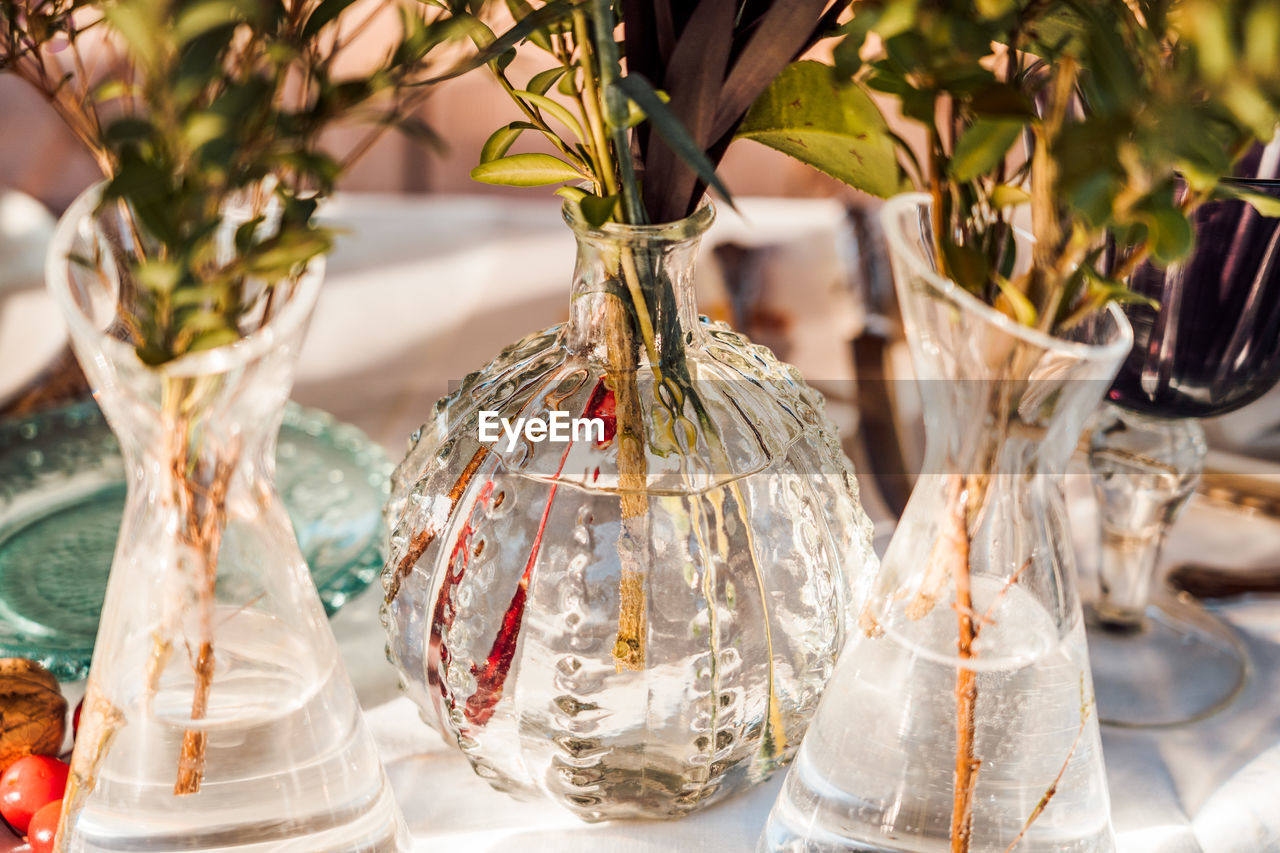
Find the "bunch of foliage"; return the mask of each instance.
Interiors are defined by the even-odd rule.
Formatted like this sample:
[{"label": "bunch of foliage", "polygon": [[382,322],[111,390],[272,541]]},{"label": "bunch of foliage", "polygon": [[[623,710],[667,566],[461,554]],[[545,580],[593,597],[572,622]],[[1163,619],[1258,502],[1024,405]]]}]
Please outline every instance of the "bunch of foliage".
[{"label": "bunch of foliage", "polygon": [[[868,90],[892,95],[905,118],[924,127],[926,143],[919,152],[895,136],[905,173],[933,196],[933,227],[938,267],[962,286],[1022,322],[1050,332],[1064,331],[1110,300],[1130,298],[1122,282],[1142,260],[1171,263],[1189,252],[1193,237],[1189,216],[1198,205],[1219,196],[1245,197],[1267,215],[1280,215],[1275,202],[1222,182],[1252,143],[1272,139],[1280,112],[1280,2],[1270,0],[862,0],[843,29],[831,72],[846,98],[862,99]],[[1022,205],[1030,205],[1034,261],[1026,271],[1014,273],[1013,217]],[[1108,270],[1102,260],[1108,237],[1126,249]],[[789,152],[833,174],[833,163],[801,151]]]},{"label": "bunch of foliage", "polygon": [[[132,223],[135,237],[120,295],[120,325],[143,361],[156,366],[189,353],[229,343],[248,333],[268,315],[262,304],[280,283],[294,278],[307,263],[330,248],[332,236],[315,221],[317,203],[384,128],[395,127],[428,140],[435,138],[411,113],[430,88],[421,87],[429,54],[463,32],[447,11],[416,3],[400,6],[339,0],[0,0],[0,68],[24,79],[41,92],[94,157],[107,179],[102,204],[121,206]],[[344,61],[350,46],[392,8],[400,10],[396,42],[371,66],[352,72]],[[323,133],[338,124],[373,124],[369,136],[342,160],[329,150]],[[217,246],[229,216],[239,223],[230,257]]]},{"label": "bunch of foliage", "polygon": [[[106,179],[99,214],[112,258],[72,258],[104,277],[114,271],[118,314],[110,332],[128,341],[145,364],[158,368],[191,353],[231,344],[271,321],[279,294],[331,245],[331,234],[316,221],[317,206],[346,168],[389,126],[433,139],[411,113],[427,93],[429,56],[466,31],[465,23],[437,6],[342,0],[0,0],[0,69],[14,73],[40,91],[92,153]],[[201,421],[220,385],[178,373],[162,375],[162,455],[173,474],[173,489],[152,496],[156,512],[173,512],[184,557],[170,568],[184,584],[193,584],[198,628],[186,641],[193,654],[192,720],[205,716],[216,665],[211,626],[228,489],[239,460],[237,448],[209,442]],[[85,707],[88,745],[78,750],[62,819],[65,828],[96,781],[102,755],[125,717],[91,687]],[[399,35],[373,66],[352,71],[345,60],[349,47],[392,10],[399,10]],[[199,792],[205,768],[206,740],[195,725],[184,733],[174,789],[177,796]],[[359,120],[374,125],[365,139],[342,160],[329,150],[324,131]],[[173,624],[156,629],[143,686],[152,691],[175,646]],[[94,73],[90,58],[102,60],[106,71]],[[85,45],[102,34],[92,57]]]},{"label": "bunch of foliage", "polygon": [[[699,0],[692,2],[621,0],[552,0],[536,7],[524,0],[507,0],[525,42],[548,54],[551,63],[518,88],[506,73],[515,51],[497,55],[489,65],[524,117],[498,129],[489,139],[471,176],[485,183],[531,186],[568,182],[589,184],[589,190],[566,186],[558,192],[580,203],[587,221],[597,224],[610,220],[633,224],[675,221],[694,211],[708,185],[727,199],[730,194],[714,173],[732,139],[740,135],[782,148],[786,138],[812,137],[817,128],[803,120],[789,124],[774,110],[757,110],[749,126],[743,121],[760,95],[782,71],[821,38],[833,32],[849,0]],[[871,162],[866,176],[893,172],[893,148],[879,136],[852,142],[854,154]],[[508,154],[514,142],[528,130],[546,137],[558,154]],[[860,118],[883,129],[883,122],[874,109],[864,108]],[[824,77],[817,84],[830,93],[832,84]]]}]

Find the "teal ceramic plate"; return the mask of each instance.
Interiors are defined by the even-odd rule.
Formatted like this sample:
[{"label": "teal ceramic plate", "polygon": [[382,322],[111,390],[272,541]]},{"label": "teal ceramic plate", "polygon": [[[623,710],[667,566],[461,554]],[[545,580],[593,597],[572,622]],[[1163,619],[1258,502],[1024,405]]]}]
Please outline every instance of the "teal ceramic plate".
[{"label": "teal ceramic plate", "polygon": [[[125,498],[124,470],[118,443],[93,401],[0,424],[0,656],[37,659],[62,680],[80,679],[87,673]],[[277,447],[277,483],[323,603],[330,615],[371,582],[381,569],[386,548],[381,509],[387,497],[392,464],[384,452],[357,428],[337,421],[325,412],[288,405]]]}]

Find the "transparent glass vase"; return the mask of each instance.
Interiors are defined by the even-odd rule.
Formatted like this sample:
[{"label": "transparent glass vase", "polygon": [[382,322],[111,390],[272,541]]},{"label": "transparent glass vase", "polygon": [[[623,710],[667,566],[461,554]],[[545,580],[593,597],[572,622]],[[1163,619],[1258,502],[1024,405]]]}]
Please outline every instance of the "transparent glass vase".
[{"label": "transparent glass vase", "polygon": [[[66,317],[74,348],[123,451],[128,480],[126,505],[94,652],[58,842],[60,851],[218,851],[292,853],[377,853],[408,850],[407,834],[284,507],[274,487],[274,448],[300,345],[319,289],[320,264],[256,302],[262,323],[237,343],[189,354],[154,368],[143,363],[127,338],[119,302],[131,291],[126,260],[147,238],[114,205],[99,210],[97,189],[80,196],[60,222],[49,255],[49,288]],[[245,283],[246,300],[254,300],[254,282]]]},{"label": "transparent glass vase", "polygon": [[860,631],[847,648],[767,824],[760,848],[773,851],[910,851],[914,853],[1109,853],[1114,843],[1086,643],[1062,489],[1064,466],[1132,339],[1122,314],[1113,307],[1059,339],[1016,323],[934,272],[928,195],[895,197],[882,211],[895,279],[925,413],[927,448],[924,466],[860,617]]},{"label": "transparent glass vase", "polygon": [[[768,351],[695,313],[692,273],[699,240],[714,215],[707,205],[685,221],[659,226],[592,228],[565,208],[578,242],[569,321],[516,342],[439,403],[395,476],[388,514],[394,529],[384,614],[390,653],[425,717],[497,788],[527,797],[547,796],[585,820],[678,817],[761,780],[793,756],[850,629],[859,582],[874,564],[870,525],[861,509],[854,477],[816,393]],[[599,419],[599,431],[556,440],[481,438],[482,416],[553,418]]]}]

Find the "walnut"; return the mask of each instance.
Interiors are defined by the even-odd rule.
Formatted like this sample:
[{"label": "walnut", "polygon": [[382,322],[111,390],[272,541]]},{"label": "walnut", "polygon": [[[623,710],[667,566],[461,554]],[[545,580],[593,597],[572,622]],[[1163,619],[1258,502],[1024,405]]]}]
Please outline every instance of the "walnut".
[{"label": "walnut", "polygon": [[19,658],[0,658],[0,773],[17,760],[31,754],[55,755],[61,750],[66,726],[67,701],[61,694],[57,680],[37,662]]}]

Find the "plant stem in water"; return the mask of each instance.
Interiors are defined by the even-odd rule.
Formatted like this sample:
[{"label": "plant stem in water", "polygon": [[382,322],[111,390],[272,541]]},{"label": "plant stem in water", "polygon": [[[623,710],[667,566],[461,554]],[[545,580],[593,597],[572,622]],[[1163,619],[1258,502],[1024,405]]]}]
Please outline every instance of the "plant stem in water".
[{"label": "plant stem in water", "polygon": [[[239,451],[233,447],[213,462],[201,461],[193,426],[187,425],[180,433],[180,445],[172,456],[173,474],[178,484],[176,498],[180,516],[185,528],[180,534],[180,541],[196,558],[200,572],[196,593],[200,636],[192,663],[194,679],[191,718],[195,722],[206,717],[215,666],[213,639],[213,617],[219,552],[226,521],[226,499]],[[199,792],[204,772],[207,735],[203,730],[189,729],[184,733],[174,793],[179,796]]]},{"label": "plant stem in water", "polygon": [[955,696],[957,710],[954,796],[951,829],[951,853],[966,853],[970,850],[973,814],[973,797],[981,761],[975,755],[977,684],[977,671],[965,664],[975,656],[974,641],[976,635],[971,590],[970,542],[967,523],[966,503],[969,490],[963,487],[954,491],[951,509],[952,525],[958,525],[964,534],[954,539],[960,551],[955,557],[956,608],[959,633],[957,647],[961,662],[957,669]]},{"label": "plant stem in water", "polygon": [[[620,565],[618,629],[612,655],[618,671],[643,669],[645,660],[646,602],[643,553],[647,550],[648,536],[646,488],[647,472],[645,432],[636,378],[638,355],[629,311],[622,297],[605,299],[605,340],[608,368],[605,378],[614,394],[622,529],[618,544]],[[623,248],[622,252],[629,255],[629,249]]]}]

